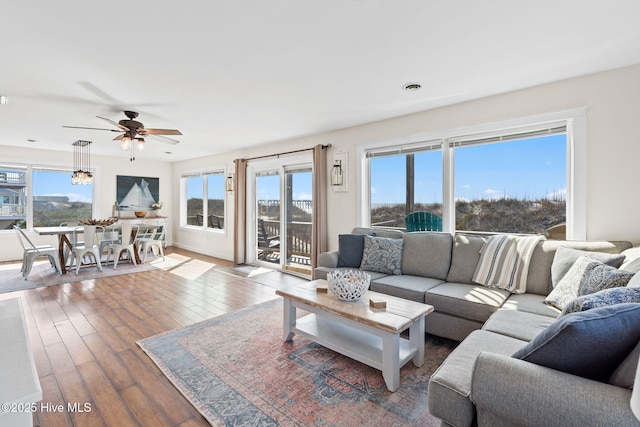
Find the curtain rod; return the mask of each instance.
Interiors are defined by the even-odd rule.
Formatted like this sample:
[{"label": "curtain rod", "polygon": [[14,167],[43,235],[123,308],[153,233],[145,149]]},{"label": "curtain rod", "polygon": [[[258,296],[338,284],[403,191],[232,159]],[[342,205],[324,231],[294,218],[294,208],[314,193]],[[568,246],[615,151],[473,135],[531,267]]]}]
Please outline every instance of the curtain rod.
[{"label": "curtain rod", "polygon": [[[285,152],[254,157],[241,159],[247,161],[254,160],[271,157],[278,157],[282,155],[286,155],[291,154],[307,151],[313,150],[315,148],[305,148],[307,149],[302,149]],[[330,148],[332,147],[331,143],[326,145],[322,145],[323,150],[324,149]]]}]

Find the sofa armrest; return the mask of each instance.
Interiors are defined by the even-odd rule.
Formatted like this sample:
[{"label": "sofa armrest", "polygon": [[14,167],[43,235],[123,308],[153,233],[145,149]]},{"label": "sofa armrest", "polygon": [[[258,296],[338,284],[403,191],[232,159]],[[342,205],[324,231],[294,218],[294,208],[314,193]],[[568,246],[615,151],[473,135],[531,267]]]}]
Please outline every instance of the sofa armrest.
[{"label": "sofa armrest", "polygon": [[324,252],[319,255],[318,260],[318,266],[320,267],[337,268],[338,262],[338,251],[331,251],[329,252]]},{"label": "sofa armrest", "polygon": [[579,426],[594,425],[637,426],[638,422],[630,408],[631,390],[565,373],[499,354],[483,352],[477,358],[474,369],[471,387],[471,400],[476,404],[478,426],[501,425],[536,426]]}]

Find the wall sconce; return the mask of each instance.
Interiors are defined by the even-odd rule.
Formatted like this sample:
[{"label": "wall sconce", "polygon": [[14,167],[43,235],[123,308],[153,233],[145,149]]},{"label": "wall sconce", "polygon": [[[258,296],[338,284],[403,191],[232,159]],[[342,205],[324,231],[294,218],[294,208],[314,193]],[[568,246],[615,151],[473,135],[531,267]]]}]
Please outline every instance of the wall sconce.
[{"label": "wall sconce", "polygon": [[90,171],[90,141],[79,140],[72,143],[74,150],[74,169],[71,181],[73,185],[87,185],[93,183],[93,177]]},{"label": "wall sconce", "polygon": [[348,190],[347,186],[348,168],[348,152],[337,152],[333,154],[333,165],[330,171],[330,185],[334,192],[347,192]]},{"label": "wall sconce", "polygon": [[225,181],[225,187],[227,192],[233,192],[234,190],[234,177],[233,173],[229,173]]},{"label": "wall sconce", "polygon": [[334,186],[342,186],[344,183],[344,179],[341,160],[335,160],[330,172],[331,178],[331,185]]}]

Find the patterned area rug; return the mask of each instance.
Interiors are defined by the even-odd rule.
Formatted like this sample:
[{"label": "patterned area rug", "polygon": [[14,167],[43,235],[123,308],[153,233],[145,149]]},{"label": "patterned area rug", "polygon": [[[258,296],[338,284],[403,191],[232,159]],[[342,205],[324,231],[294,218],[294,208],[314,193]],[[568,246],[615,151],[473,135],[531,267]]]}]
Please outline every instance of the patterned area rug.
[{"label": "patterned area rug", "polygon": [[77,275],[73,268],[64,275],[58,274],[55,269],[51,266],[48,260],[35,261],[27,280],[24,279],[20,272],[21,266],[21,262],[0,265],[0,293],[3,293],[73,282],[146,271],[157,268],[167,269],[175,266],[182,262],[168,254],[163,262],[161,258],[147,258],[146,263],[135,265],[127,261],[123,261],[119,262],[115,271],[112,264],[103,267],[102,273],[94,266],[83,266]]},{"label": "patterned area rug", "polygon": [[193,404],[212,425],[281,426],[412,426],[440,425],[439,421],[430,415],[427,408],[427,387],[429,377],[455,346],[454,342],[429,336],[425,347],[425,364],[419,369],[410,362],[401,369],[400,387],[394,394],[387,390],[381,372],[299,337],[294,337],[293,342],[284,342],[282,335],[282,301],[277,299],[247,309],[138,341],[138,345],[144,350],[187,399]]}]

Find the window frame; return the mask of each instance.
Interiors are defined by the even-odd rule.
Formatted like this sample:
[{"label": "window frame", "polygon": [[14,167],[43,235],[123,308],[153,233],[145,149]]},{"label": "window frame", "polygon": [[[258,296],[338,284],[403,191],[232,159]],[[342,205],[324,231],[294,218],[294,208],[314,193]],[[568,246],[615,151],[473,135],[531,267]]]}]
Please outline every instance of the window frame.
[{"label": "window frame", "polygon": [[[230,192],[225,189],[225,180],[229,173],[225,167],[210,167],[205,169],[186,171],[180,172],[180,227],[185,229],[194,230],[198,230],[226,235],[229,225],[228,216],[229,205],[228,196]],[[223,200],[224,204],[223,212],[224,212],[223,224],[222,228],[209,227],[208,220],[208,177],[217,174],[222,175],[223,179],[222,183],[224,194]],[[187,178],[202,177],[203,225],[201,226],[187,224]]]},{"label": "window frame", "polygon": [[[9,160],[3,161],[0,167],[9,169],[13,168],[25,171],[26,187],[26,230],[33,230],[34,206],[34,186],[33,173],[36,171],[46,171],[68,173],[70,179],[73,172],[73,168],[67,165],[53,164],[32,164]],[[90,170],[93,175],[92,191],[91,192],[92,218],[98,216],[99,212],[97,204],[99,197],[100,177],[99,168],[93,166]],[[0,230],[0,232],[12,232],[12,230]]]},{"label": "window frame", "polygon": [[380,141],[358,146],[357,151],[359,161],[356,166],[360,184],[357,189],[357,210],[360,226],[370,227],[370,209],[371,205],[370,194],[371,180],[367,153],[398,149],[409,150],[438,140],[442,144],[443,178],[443,231],[455,234],[454,161],[454,149],[450,143],[459,139],[467,139],[498,134],[514,133],[558,125],[566,126],[566,166],[567,240],[586,240],[586,217],[587,171],[586,166],[587,152],[586,107],[483,124],[461,128],[445,130],[409,136],[392,140]]}]

